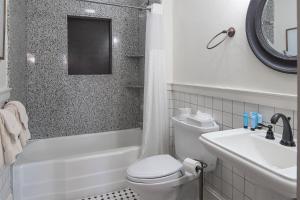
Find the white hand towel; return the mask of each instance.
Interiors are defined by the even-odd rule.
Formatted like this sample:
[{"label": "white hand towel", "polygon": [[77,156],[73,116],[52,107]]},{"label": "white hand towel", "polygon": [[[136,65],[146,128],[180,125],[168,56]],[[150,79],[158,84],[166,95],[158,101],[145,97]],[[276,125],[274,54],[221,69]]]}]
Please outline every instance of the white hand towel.
[{"label": "white hand towel", "polygon": [[25,147],[27,143],[27,133],[26,129],[23,125],[20,119],[18,110],[16,106],[11,104],[12,105],[7,105],[4,110],[11,112],[15,117],[21,128],[21,130],[19,138],[23,148],[24,147]]},{"label": "white hand towel", "polygon": [[[10,165],[14,163],[18,154],[22,152],[22,146],[20,140],[15,138],[14,136],[18,131],[18,129],[21,133],[21,127],[12,113],[6,110],[1,110],[0,108],[0,133],[3,150],[4,159],[5,165]],[[13,136],[11,132],[15,132]]]},{"label": "white hand towel", "polygon": [[0,109],[0,114],[2,119],[4,123],[4,125],[8,134],[12,134],[11,135],[16,142],[18,140],[21,133],[21,129],[22,129],[20,122],[19,124],[17,119],[11,111],[4,109]]},{"label": "white hand towel", "polygon": [[12,106],[16,107],[17,111],[18,111],[19,119],[23,126],[26,131],[27,140],[32,138],[31,137],[31,136],[28,125],[29,119],[28,115],[27,114],[25,106],[20,102],[18,101],[10,101],[12,102],[8,102],[5,106],[5,108],[8,107]]}]

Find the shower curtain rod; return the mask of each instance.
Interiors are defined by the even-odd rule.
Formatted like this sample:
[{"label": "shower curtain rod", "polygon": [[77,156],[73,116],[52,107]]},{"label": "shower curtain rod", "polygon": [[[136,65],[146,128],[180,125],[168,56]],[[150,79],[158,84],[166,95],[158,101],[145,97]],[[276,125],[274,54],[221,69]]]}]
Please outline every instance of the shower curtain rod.
[{"label": "shower curtain rod", "polygon": [[136,6],[132,6],[119,4],[111,3],[97,1],[89,0],[78,0],[76,1],[85,2],[99,4],[113,6],[128,8],[143,10],[151,10],[151,8],[140,7]]}]

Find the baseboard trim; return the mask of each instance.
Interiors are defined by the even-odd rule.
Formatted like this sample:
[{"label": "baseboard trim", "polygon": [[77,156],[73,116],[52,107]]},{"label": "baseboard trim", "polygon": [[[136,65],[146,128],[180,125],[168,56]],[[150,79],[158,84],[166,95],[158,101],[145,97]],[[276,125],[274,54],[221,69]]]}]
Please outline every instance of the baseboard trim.
[{"label": "baseboard trim", "polygon": [[228,200],[224,198],[224,197],[211,187],[209,186],[205,186],[204,188],[209,194],[215,198],[215,200]]},{"label": "baseboard trim", "polygon": [[240,89],[236,88],[219,87],[203,85],[192,84],[178,83],[169,83],[168,89],[171,90],[196,94],[215,97],[220,98],[228,99],[236,101],[244,102],[263,105],[272,106],[278,108],[288,109],[293,110],[297,110],[297,95],[282,93],[276,93],[260,91]]}]

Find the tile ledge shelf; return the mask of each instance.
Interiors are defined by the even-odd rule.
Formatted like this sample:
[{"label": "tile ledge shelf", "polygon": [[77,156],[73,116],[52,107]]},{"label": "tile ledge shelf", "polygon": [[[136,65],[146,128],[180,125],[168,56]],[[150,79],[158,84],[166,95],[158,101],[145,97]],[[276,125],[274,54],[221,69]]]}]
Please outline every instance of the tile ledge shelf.
[{"label": "tile ledge shelf", "polygon": [[261,91],[241,89],[236,88],[222,87],[203,85],[194,84],[176,83],[168,83],[168,90],[172,90],[197,94],[208,96],[210,96],[244,102],[256,104],[266,105],[275,107],[293,110],[297,110],[297,95],[281,93],[274,93]]},{"label": "tile ledge shelf", "polygon": [[146,56],[137,54],[136,55],[134,54],[130,55],[124,55],[129,58],[133,58],[140,59],[138,58],[143,58]]},{"label": "tile ledge shelf", "polygon": [[140,84],[127,84],[123,86],[126,88],[139,89],[144,89],[144,85]]},{"label": "tile ledge shelf", "polygon": [[10,95],[11,88],[1,88],[0,91],[0,106],[2,106],[5,101],[9,99]]}]

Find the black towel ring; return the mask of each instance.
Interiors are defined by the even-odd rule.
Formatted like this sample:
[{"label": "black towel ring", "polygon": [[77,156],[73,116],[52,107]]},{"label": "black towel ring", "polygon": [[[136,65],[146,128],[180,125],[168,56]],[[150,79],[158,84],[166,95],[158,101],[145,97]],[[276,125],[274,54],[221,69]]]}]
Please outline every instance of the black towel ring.
[{"label": "black towel ring", "polygon": [[[228,37],[231,38],[235,36],[235,32],[236,32],[235,28],[232,27],[227,30],[225,30],[221,32],[212,38],[209,42],[207,46],[207,49],[213,49],[215,48],[225,41]],[[222,34],[226,34],[226,35],[223,40],[222,40],[218,43],[213,46],[210,46],[213,41]]]}]

